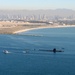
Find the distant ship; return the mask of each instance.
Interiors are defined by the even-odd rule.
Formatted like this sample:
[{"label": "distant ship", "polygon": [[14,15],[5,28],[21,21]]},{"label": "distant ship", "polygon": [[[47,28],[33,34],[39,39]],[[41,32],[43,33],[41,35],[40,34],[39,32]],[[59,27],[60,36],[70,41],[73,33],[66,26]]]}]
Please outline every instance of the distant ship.
[{"label": "distant ship", "polygon": [[62,50],[56,50],[56,48],[52,49],[54,50],[38,50],[41,51],[52,52],[56,53],[57,52],[65,52]]}]

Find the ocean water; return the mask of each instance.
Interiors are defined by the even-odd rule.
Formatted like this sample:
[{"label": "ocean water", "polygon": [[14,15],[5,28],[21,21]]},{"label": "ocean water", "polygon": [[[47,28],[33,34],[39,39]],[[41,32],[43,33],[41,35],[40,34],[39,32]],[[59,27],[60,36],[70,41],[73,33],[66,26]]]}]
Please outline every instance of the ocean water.
[{"label": "ocean water", "polygon": [[[66,27],[68,28],[50,28],[33,30],[21,33],[20,33],[17,35],[6,35],[0,34],[0,75],[75,75],[75,27],[70,27],[72,28]],[[65,52],[56,52],[56,53],[44,51],[39,51],[42,50],[53,50],[51,49],[56,48],[58,50],[62,50]],[[3,50],[7,50],[11,53],[7,54],[5,54],[4,55]],[[23,52],[27,51],[26,52],[26,53]]]}]

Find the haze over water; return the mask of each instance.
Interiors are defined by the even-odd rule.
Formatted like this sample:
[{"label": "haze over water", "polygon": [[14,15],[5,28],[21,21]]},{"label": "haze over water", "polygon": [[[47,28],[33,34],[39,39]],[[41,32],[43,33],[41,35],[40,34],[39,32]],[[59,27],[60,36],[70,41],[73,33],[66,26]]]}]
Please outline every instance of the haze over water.
[{"label": "haze over water", "polygon": [[[74,75],[75,73],[75,66],[74,68],[75,64],[75,45],[74,47],[75,43],[75,26],[73,29],[73,27],[71,28],[54,28],[48,29],[50,28],[44,29],[34,30],[21,33],[18,34],[20,35],[0,35],[0,75],[17,75],[15,74],[22,75]],[[50,50],[54,48],[56,48],[60,50],[60,49],[64,51],[65,52],[57,53],[49,52],[39,51],[39,49]],[[3,50],[7,50],[11,52],[12,53],[7,54],[3,54],[2,52]],[[23,53],[24,50],[25,52],[25,50],[29,51],[27,53]]]}]

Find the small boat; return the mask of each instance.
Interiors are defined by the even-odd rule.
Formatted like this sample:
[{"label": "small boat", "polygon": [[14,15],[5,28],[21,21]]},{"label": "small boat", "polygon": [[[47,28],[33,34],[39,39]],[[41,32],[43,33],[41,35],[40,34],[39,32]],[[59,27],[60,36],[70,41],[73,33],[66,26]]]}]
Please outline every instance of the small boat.
[{"label": "small boat", "polygon": [[3,50],[3,53],[6,54],[11,53],[7,50]]},{"label": "small boat", "polygon": [[29,51],[27,50],[21,52],[25,53],[29,53]]},{"label": "small boat", "polygon": [[23,53],[27,53],[27,51],[23,51]]}]

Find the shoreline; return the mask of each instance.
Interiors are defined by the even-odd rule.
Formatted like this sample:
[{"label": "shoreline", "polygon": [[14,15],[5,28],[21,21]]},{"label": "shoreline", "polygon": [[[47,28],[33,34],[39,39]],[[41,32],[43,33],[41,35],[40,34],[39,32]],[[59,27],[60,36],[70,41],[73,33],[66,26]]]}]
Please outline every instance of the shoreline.
[{"label": "shoreline", "polygon": [[38,27],[30,28],[19,30],[12,33],[15,34],[28,31],[33,30],[39,29],[52,28],[62,28],[71,27],[75,27],[75,25],[64,25],[66,26],[62,25],[52,25],[54,26],[48,25],[50,26],[44,26],[40,27],[42,26]]},{"label": "shoreline", "polygon": [[32,30],[40,29],[51,28],[60,28],[71,27],[75,27],[75,25],[20,25],[10,28],[6,27],[8,28],[0,28],[0,34],[16,34],[29,31]]}]

